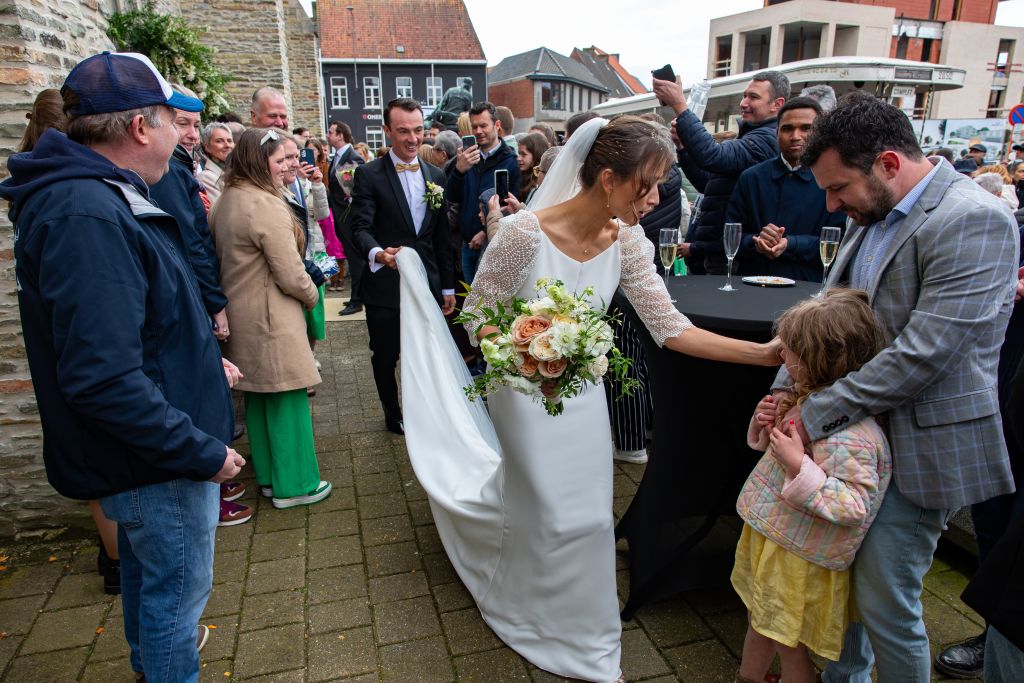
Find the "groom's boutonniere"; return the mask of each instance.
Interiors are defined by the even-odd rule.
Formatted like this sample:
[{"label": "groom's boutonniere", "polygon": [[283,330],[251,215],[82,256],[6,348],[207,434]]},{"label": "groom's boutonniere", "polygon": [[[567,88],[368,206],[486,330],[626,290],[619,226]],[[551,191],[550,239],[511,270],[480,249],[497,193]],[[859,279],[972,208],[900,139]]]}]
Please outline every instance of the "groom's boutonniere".
[{"label": "groom's boutonniere", "polygon": [[442,187],[432,182],[428,181],[426,183],[426,190],[423,199],[431,210],[438,210],[442,205],[444,191]]}]

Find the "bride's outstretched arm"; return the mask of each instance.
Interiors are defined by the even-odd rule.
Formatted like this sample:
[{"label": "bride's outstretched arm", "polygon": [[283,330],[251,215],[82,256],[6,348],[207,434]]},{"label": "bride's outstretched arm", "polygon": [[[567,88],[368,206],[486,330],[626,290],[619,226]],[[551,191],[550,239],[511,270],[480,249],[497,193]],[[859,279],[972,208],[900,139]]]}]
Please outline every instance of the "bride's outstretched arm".
[{"label": "bride's outstretched arm", "polygon": [[674,307],[661,279],[657,274],[653,263],[654,247],[639,227],[633,226],[620,229],[620,241],[622,253],[622,269],[620,285],[657,344],[682,353],[706,359],[745,364],[776,366],[781,364],[778,341],[762,344],[728,338],[697,328]]},{"label": "bride's outstretched arm", "polygon": [[781,362],[779,351],[781,344],[777,338],[766,344],[761,344],[729,338],[695,327],[690,327],[678,335],[665,340],[664,347],[693,356],[712,360],[753,365],[778,366]]}]

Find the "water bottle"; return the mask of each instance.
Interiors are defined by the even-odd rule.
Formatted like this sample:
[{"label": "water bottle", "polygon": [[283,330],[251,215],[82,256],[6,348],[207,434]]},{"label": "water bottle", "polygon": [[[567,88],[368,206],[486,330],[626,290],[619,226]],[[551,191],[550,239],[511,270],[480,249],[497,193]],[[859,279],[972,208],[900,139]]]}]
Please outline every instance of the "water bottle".
[{"label": "water bottle", "polygon": [[695,83],[691,86],[687,100],[687,105],[690,111],[701,121],[706,108],[710,85],[707,79],[703,79]]}]

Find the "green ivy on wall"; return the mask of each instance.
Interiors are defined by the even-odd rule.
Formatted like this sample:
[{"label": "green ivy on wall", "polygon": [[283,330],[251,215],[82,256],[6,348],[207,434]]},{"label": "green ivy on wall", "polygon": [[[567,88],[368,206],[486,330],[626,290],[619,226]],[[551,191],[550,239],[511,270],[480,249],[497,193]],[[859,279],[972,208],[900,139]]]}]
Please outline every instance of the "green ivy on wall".
[{"label": "green ivy on wall", "polygon": [[225,91],[225,85],[231,78],[230,74],[221,71],[213,63],[214,49],[199,43],[199,33],[181,17],[158,14],[151,0],[142,9],[115,13],[110,18],[107,33],[119,51],[137,52],[148,56],[163,76],[173,83],[178,83],[194,91],[206,106],[203,116],[204,120],[208,120],[232,109]]}]

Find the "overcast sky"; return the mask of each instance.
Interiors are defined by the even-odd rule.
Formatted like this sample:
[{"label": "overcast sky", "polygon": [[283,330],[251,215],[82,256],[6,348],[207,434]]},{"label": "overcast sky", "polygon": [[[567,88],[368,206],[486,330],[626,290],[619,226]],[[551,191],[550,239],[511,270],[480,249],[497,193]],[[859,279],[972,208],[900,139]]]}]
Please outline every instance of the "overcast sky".
[{"label": "overcast sky", "polygon": [[[568,56],[574,47],[596,46],[610,53],[619,53],[622,64],[649,87],[649,72],[669,62],[687,85],[706,74],[708,36],[710,19],[764,7],[763,0],[718,0],[681,2],[677,0],[619,0],[612,2],[569,0],[517,0],[508,4],[491,0],[464,0],[490,65],[495,65],[505,57],[544,46]],[[1024,26],[1024,0],[1009,0],[998,3],[997,24]]]},{"label": "overcast sky", "polygon": [[[574,47],[596,46],[610,53],[619,53],[622,64],[649,87],[649,72],[669,62],[687,85],[705,76],[710,19],[762,8],[764,0],[691,0],[684,3],[677,0],[616,0],[611,3],[592,0],[518,0],[508,3],[491,0],[464,0],[490,66],[494,66],[505,57],[545,46],[568,57]],[[997,9],[996,24],[1024,27],[1024,0],[1002,0]],[[310,0],[300,0],[309,13]]]}]

